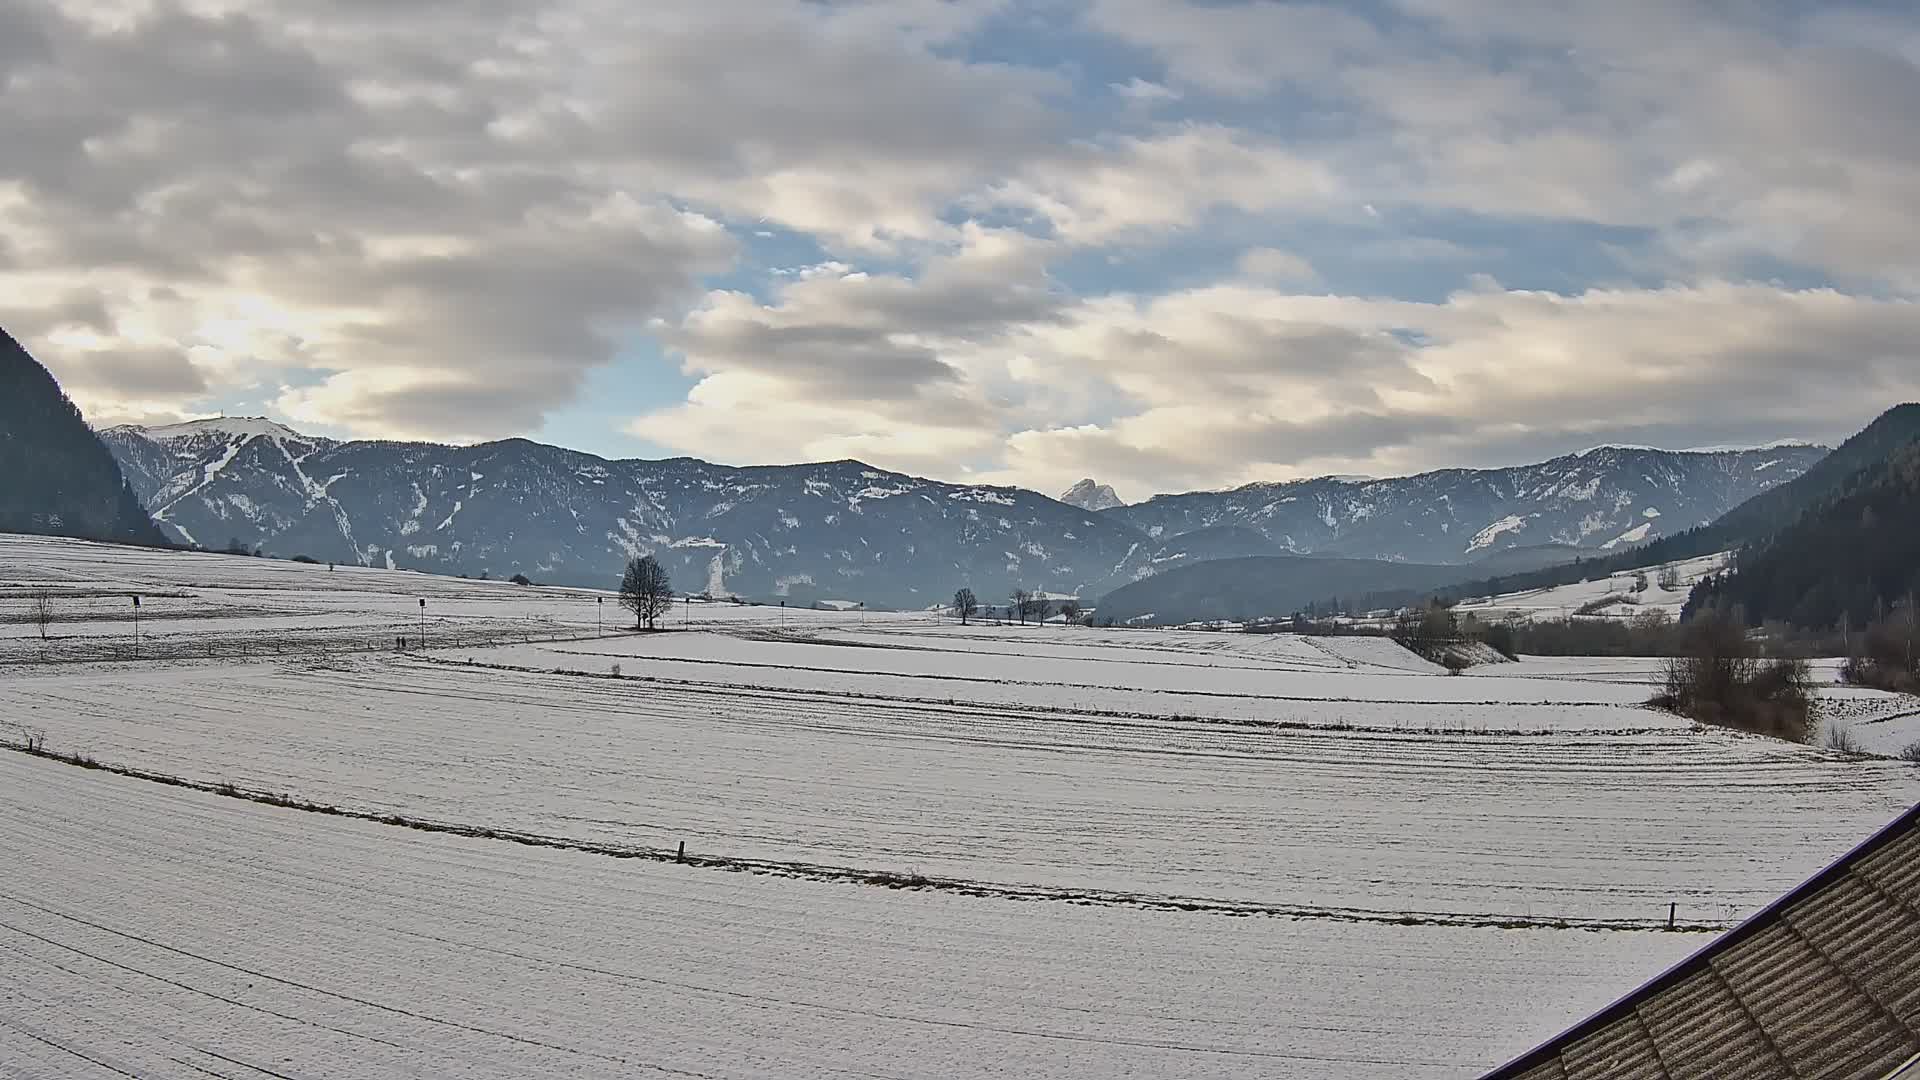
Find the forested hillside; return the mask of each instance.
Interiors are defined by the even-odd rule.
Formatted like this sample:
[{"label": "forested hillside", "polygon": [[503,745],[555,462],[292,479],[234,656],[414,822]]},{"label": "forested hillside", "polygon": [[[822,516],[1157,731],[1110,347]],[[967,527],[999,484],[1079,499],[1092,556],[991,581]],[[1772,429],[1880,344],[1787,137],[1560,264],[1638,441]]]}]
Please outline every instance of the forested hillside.
[{"label": "forested hillside", "polygon": [[1906,607],[1920,587],[1920,443],[1910,442],[1883,460],[1853,473],[1836,494],[1769,538],[1740,548],[1735,571],[1697,586],[1688,606],[1689,613],[1707,607],[1740,607],[1750,623],[1778,620],[1809,628],[1829,628],[1844,622],[1855,629],[1895,608]]},{"label": "forested hillside", "polygon": [[119,466],[48,371],[4,330],[0,330],[0,532],[20,532],[156,545],[165,541],[122,476]]}]

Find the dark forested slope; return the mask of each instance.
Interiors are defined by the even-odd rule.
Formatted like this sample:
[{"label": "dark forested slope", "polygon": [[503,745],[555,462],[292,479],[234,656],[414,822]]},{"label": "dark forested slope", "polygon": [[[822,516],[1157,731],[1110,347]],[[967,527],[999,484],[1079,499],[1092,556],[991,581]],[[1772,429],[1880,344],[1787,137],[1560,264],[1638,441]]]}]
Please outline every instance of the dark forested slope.
[{"label": "dark forested slope", "polygon": [[45,534],[154,545],[166,542],[124,479],[116,461],[61,390],[53,376],[10,336],[0,329],[0,531]]}]

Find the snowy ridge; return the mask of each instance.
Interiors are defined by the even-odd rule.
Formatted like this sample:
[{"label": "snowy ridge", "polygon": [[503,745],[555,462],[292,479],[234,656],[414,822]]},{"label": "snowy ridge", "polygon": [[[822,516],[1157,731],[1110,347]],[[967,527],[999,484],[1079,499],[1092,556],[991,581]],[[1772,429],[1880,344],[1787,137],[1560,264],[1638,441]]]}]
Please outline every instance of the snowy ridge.
[{"label": "snowy ridge", "polygon": [[1152,535],[1173,535],[1198,528],[1235,525],[1259,530],[1283,550],[1434,564],[1461,563],[1510,548],[1560,544],[1592,549],[1653,539],[1709,522],[1751,496],[1802,474],[1827,453],[1823,447],[1792,445],[1771,449],[1701,453],[1614,446],[1596,447],[1536,464],[1497,469],[1451,469],[1405,477],[1363,481],[1328,477],[1273,483],[1254,483],[1226,491],[1163,495],[1105,513]]},{"label": "snowy ridge", "polygon": [[123,427],[109,430],[135,431],[154,441],[164,442],[179,438],[213,435],[244,440],[258,436],[264,436],[304,441],[305,437],[288,427],[263,417],[226,417],[222,416],[148,428]]},{"label": "snowy ridge", "polygon": [[602,585],[628,556],[651,553],[667,562],[679,590],[798,600],[857,596],[873,604],[923,609],[966,585],[985,601],[1000,602],[1014,587],[1077,595],[1088,602],[1163,567],[1263,553],[1330,554],[1407,563],[1464,564],[1519,548],[1558,544],[1594,550],[1649,540],[1703,523],[1760,490],[1797,476],[1821,454],[1813,447],[1698,455],[1607,447],[1508,470],[1452,470],[1381,480],[1329,477],[1168,496],[1126,506],[1109,487],[1087,478],[1054,500],[1017,488],[947,483],[880,470],[856,461],[731,468],[690,459],[613,461],[520,439],[471,446],[326,440],[259,418],[218,418],[152,429],[117,428],[101,433],[135,489],[175,538],[220,547],[230,536],[251,547],[336,561]]}]

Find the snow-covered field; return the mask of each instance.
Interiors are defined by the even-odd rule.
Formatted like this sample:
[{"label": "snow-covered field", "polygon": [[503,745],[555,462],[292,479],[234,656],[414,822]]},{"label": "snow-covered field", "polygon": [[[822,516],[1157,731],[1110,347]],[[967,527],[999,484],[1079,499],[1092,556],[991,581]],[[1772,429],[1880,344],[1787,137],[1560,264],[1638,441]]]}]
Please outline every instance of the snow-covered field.
[{"label": "snow-covered field", "polygon": [[1702,935],[1401,926],[1038,903],[783,879],[445,836],[270,807],[0,753],[0,1074],[24,1077],[463,1077],[478,1080],[553,1076],[812,1077],[1087,1076],[1360,1078],[1474,1075],[1696,947]]},{"label": "snow-covered field", "polygon": [[[45,745],[137,776],[0,752],[0,1058],[37,1076],[178,1075],[394,1076],[668,1075],[1472,1076],[1621,993],[1707,940],[1662,930],[1670,901],[1688,926],[1723,927],[1788,889],[1920,797],[1920,767],[1699,729],[1642,708],[1657,661],[1534,659],[1454,679],[1381,639],[973,625],[934,616],[693,605],[652,636],[611,629],[626,617],[593,593],[0,536],[0,738],[44,733]],[[1833,699],[1893,733],[1900,699],[1847,691]],[[59,594],[47,642],[25,612],[42,587]],[[248,800],[265,792],[364,815],[359,819]],[[142,594],[142,660],[119,608]],[[396,650],[393,637],[419,635],[425,598],[427,650]]]},{"label": "snow-covered field", "polygon": [[[1512,617],[1527,619],[1565,619],[1581,614],[1583,609],[1610,599],[1614,602],[1585,613],[1594,617],[1625,618],[1654,610],[1677,618],[1693,585],[1723,568],[1730,558],[1727,552],[1692,559],[1650,566],[1637,573],[1646,577],[1647,589],[1635,592],[1636,571],[1624,571],[1590,581],[1548,588],[1461,600],[1459,610],[1493,622]],[[1657,582],[1665,570],[1673,570],[1678,587],[1669,590],[1661,587]]]}]

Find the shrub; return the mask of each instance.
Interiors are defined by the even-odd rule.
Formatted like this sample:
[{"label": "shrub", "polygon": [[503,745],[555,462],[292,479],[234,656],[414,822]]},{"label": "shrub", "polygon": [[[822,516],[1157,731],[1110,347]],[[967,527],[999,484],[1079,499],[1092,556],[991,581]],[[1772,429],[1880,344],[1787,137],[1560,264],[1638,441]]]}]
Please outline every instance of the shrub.
[{"label": "shrub", "polygon": [[512,584],[520,586],[530,586],[534,583],[523,573],[516,573],[509,579]]},{"label": "shrub", "polygon": [[1815,691],[1809,667],[1803,659],[1760,660],[1740,623],[1719,613],[1708,612],[1680,628],[1680,654],[1667,662],[1664,691],[1649,703],[1701,722],[1803,743],[1811,741],[1818,726],[1811,710]]},{"label": "shrub", "polygon": [[1600,614],[1606,609],[1615,605],[1624,605],[1638,604],[1634,598],[1625,594],[1612,593],[1579,605],[1575,610],[1576,615],[1588,616]]},{"label": "shrub", "polygon": [[1901,760],[1912,763],[1920,763],[1920,740],[1906,745],[1898,754]]},{"label": "shrub", "polygon": [[290,561],[297,563],[318,565],[319,560],[304,554],[297,554],[292,556]]},{"label": "shrub", "polygon": [[1824,742],[1827,749],[1850,754],[1860,754],[1864,752],[1860,744],[1853,734],[1851,728],[1842,726],[1831,726],[1826,730]]}]

